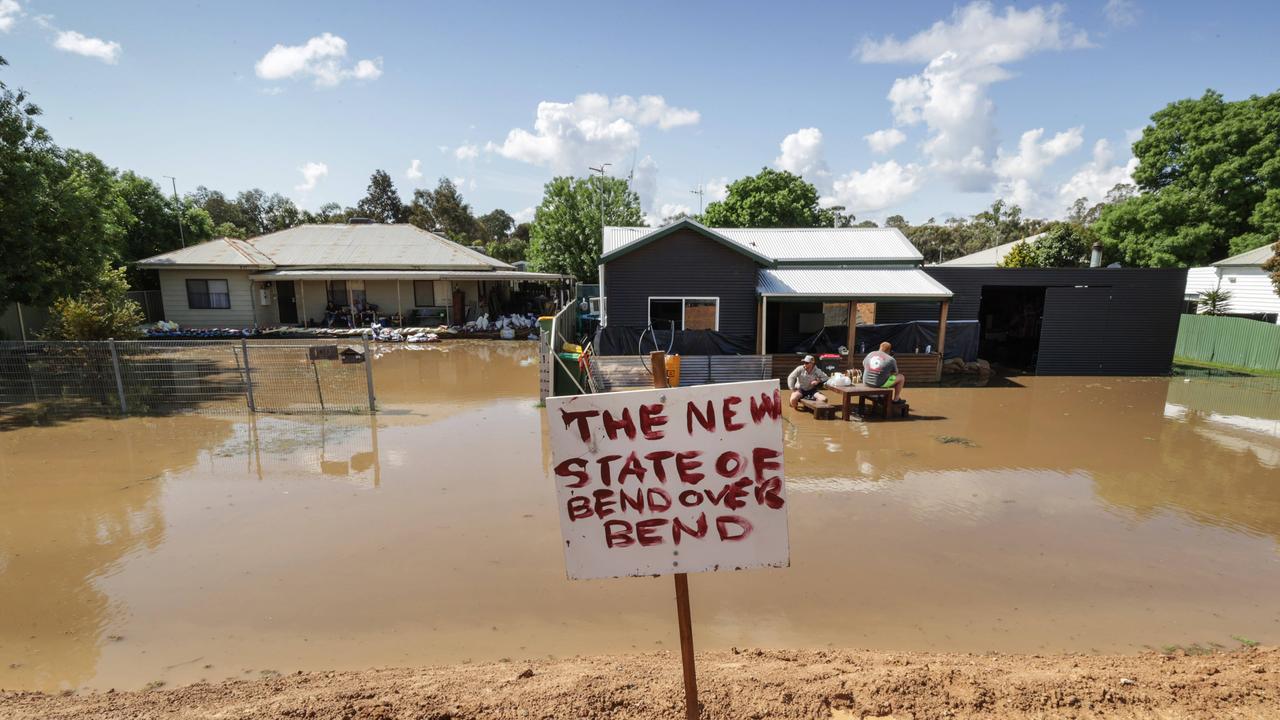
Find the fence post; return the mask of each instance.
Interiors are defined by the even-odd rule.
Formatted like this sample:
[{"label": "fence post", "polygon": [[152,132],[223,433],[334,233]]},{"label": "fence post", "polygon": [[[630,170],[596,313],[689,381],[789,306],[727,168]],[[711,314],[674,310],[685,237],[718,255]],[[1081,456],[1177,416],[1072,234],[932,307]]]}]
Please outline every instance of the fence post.
[{"label": "fence post", "polygon": [[116,344],[113,338],[109,338],[108,342],[110,350],[121,413],[127,415],[128,409],[123,383]]},{"label": "fence post", "polygon": [[369,340],[366,335],[363,339],[364,362],[366,370],[366,374],[368,401],[369,409],[371,413],[376,411],[375,395],[374,388],[372,366],[372,357],[370,350]]},{"label": "fence post", "polygon": [[247,346],[247,340],[242,337],[241,342],[242,355],[244,362],[244,372],[246,391],[248,406],[251,412],[256,412],[253,390],[253,384]]}]

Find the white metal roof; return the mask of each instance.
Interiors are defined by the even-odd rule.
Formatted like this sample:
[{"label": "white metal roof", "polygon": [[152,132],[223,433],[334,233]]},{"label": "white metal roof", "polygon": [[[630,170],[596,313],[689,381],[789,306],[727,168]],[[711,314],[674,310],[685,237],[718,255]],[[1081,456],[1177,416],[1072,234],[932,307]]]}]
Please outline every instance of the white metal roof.
[{"label": "white metal roof", "polygon": [[952,297],[952,292],[920,269],[903,267],[896,268],[763,268],[758,271],[757,292],[763,296],[844,297],[871,300],[917,299],[924,300],[940,300]]},{"label": "white metal roof", "polygon": [[[879,262],[920,262],[922,255],[897,228],[707,228],[755,253],[781,262],[844,262],[856,263]],[[632,227],[611,227],[605,227],[603,238],[603,253],[607,254],[638,241],[664,228]]]},{"label": "white metal roof", "polygon": [[198,265],[225,265],[269,267],[313,267],[430,269],[451,270],[511,270],[512,266],[409,224],[371,224],[302,225],[246,240],[221,239],[145,259],[137,263],[143,267]]},{"label": "white metal roof", "polygon": [[271,259],[259,251],[248,241],[230,238],[219,238],[176,250],[139,261],[139,266],[158,268],[169,266],[230,266],[251,268],[256,267],[272,267],[274,264]]},{"label": "white metal roof", "polygon": [[1258,248],[1212,263],[1213,266],[1260,266],[1272,257],[1276,252],[1273,248],[1273,244],[1269,243]]},{"label": "white metal roof", "polygon": [[1039,240],[1045,233],[1040,233],[1023,239],[999,245],[937,264],[941,266],[966,267],[997,267],[1017,243],[1022,242],[1033,244]]},{"label": "white metal roof", "polygon": [[564,279],[568,276],[551,273],[497,270],[493,271],[404,270],[381,270],[305,269],[303,270],[272,270],[251,275],[251,279],[257,281],[287,280],[418,280],[452,279],[457,280],[519,281],[532,281],[541,282]]}]

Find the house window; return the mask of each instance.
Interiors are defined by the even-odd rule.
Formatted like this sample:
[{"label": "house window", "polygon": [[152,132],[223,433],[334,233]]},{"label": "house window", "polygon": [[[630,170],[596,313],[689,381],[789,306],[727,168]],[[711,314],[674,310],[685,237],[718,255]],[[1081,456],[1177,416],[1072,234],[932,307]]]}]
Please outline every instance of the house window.
[{"label": "house window", "polygon": [[186,279],[186,286],[189,309],[227,309],[231,307],[228,281],[224,279]]},{"label": "house window", "polygon": [[718,330],[718,298],[649,298],[649,322],[657,329],[665,329],[673,324],[676,330]]},{"label": "house window", "polygon": [[339,281],[331,280],[326,282],[326,293],[328,302],[338,306],[344,306],[348,304],[347,290],[345,281]]},{"label": "house window", "polygon": [[327,301],[341,307],[345,307],[352,303],[358,308],[363,308],[365,304],[365,285],[363,280],[353,280],[349,281],[337,280],[331,280],[326,283]]},{"label": "house window", "polygon": [[431,280],[416,280],[413,282],[414,292],[414,303],[416,307],[433,307],[437,306],[434,294],[435,282]]}]

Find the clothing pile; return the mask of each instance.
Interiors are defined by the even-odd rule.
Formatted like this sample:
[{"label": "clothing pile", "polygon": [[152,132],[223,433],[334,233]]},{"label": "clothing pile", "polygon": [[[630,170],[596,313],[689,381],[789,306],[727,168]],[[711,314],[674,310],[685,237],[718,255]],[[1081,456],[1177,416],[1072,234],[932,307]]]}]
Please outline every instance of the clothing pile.
[{"label": "clothing pile", "polygon": [[176,323],[164,321],[160,321],[145,328],[143,332],[145,337],[152,338],[229,338],[252,337],[258,334],[257,329],[247,328],[242,329],[232,328],[182,328]]}]

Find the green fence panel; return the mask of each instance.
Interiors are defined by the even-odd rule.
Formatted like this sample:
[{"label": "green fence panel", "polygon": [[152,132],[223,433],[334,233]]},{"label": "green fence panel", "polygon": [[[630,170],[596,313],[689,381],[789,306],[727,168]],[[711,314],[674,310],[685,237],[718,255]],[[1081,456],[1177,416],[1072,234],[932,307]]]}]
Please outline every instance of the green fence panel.
[{"label": "green fence panel", "polygon": [[1176,356],[1194,361],[1209,362],[1245,368],[1275,371],[1280,370],[1280,326],[1242,318],[1196,315],[1182,315],[1175,350]]}]

